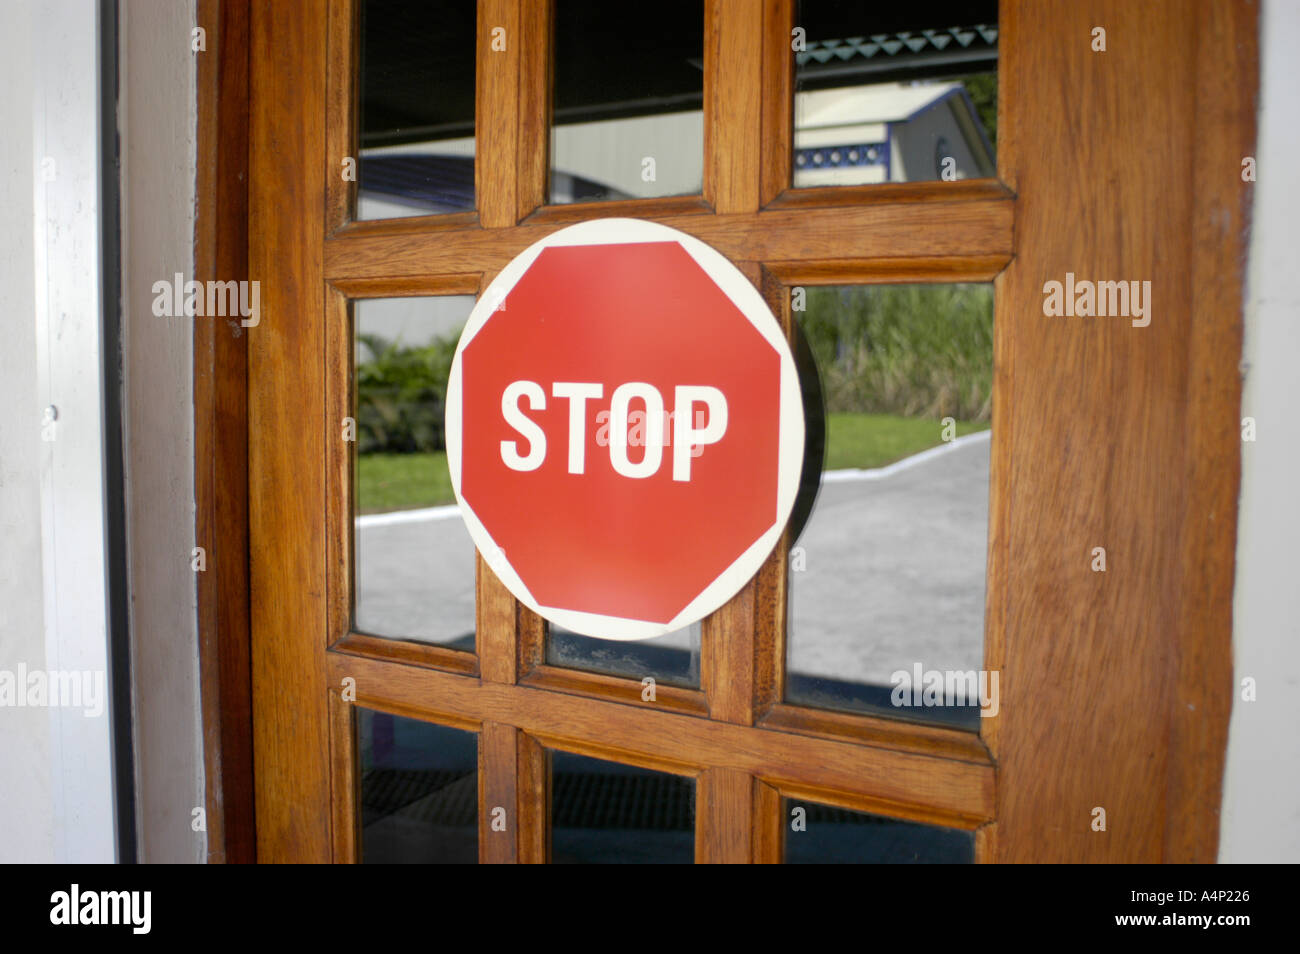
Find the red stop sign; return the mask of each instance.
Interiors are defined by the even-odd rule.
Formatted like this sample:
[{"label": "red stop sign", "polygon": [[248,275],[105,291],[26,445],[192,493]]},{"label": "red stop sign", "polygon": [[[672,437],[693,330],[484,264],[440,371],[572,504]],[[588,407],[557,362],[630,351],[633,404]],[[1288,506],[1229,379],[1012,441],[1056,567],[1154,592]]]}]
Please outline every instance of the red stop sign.
[{"label": "red stop sign", "polygon": [[794,504],[803,453],[803,413],[795,365],[780,326],[748,280],[716,251],[677,230],[638,220],[605,218],[561,229],[519,255],[485,291],[463,331],[450,373],[446,418],[448,464],[462,514],[480,553],[518,599],[553,622],[580,633],[615,639],[649,638],[685,626],[718,608],[746,583],[774,547]]}]

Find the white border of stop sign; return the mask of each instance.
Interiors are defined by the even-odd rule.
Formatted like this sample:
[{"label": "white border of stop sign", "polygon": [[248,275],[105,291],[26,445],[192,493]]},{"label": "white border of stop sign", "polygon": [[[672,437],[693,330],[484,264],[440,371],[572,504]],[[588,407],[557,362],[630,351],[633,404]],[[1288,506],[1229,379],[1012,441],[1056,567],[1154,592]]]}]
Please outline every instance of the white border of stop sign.
[{"label": "white border of stop sign", "polygon": [[[793,356],[779,323],[755,288],[735,266],[715,250],[691,236],[663,225],[625,217],[593,220],[563,228],[542,239],[513,259],[486,288],[472,311],[458,343],[450,372],[446,401],[445,431],[448,467],[459,509],[472,539],[485,561],[517,599],[552,623],[581,634],[616,640],[646,640],[683,628],[720,608],[750,580],[773,550],[788,521],[798,490],[804,446],[804,419],[800,387]],[[777,510],[775,522],[667,624],[540,605],[509,562],[508,557],[473,512],[461,493],[462,431],[462,355],[468,344],[508,299],[510,291],[546,247],[559,246],[624,244],[669,241],[678,242],[777,352],[780,370],[779,452],[777,474]],[[567,454],[567,445],[554,448],[551,453]],[[526,394],[520,406],[529,406]]]}]

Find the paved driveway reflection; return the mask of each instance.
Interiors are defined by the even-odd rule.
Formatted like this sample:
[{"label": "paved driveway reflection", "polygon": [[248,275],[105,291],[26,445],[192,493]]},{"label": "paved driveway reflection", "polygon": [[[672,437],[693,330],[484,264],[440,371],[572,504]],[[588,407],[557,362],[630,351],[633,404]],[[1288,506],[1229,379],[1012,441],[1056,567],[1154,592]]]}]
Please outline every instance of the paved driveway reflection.
[{"label": "paved driveway reflection", "polygon": [[[831,472],[825,475],[816,507],[798,543],[806,566],[790,575],[790,672],[845,681],[888,685],[890,673],[920,663],[927,669],[980,670],[982,658],[989,473],[988,431],[874,472]],[[362,517],[357,535],[357,627],[364,632],[471,647],[474,616],[474,546],[453,506],[428,510]],[[658,645],[686,650],[690,635],[685,630],[654,641]]]}]

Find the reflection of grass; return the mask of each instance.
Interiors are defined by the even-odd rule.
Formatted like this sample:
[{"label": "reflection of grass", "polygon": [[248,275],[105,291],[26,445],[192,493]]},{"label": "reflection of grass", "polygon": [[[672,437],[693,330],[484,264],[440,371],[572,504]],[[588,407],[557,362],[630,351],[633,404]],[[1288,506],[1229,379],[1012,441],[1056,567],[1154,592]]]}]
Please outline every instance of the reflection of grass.
[{"label": "reflection of grass", "polygon": [[373,453],[358,456],[358,485],[356,489],[356,508],[359,513],[367,513],[416,508],[453,503],[454,498],[444,451],[428,453]]},{"label": "reflection of grass", "polygon": [[[832,413],[828,417],[827,451],[825,469],[874,468],[883,466],[941,443],[942,424],[937,421],[880,414]],[[986,423],[956,422],[956,434],[961,435],[988,428]]]},{"label": "reflection of grass", "polygon": [[[880,467],[939,444],[942,426],[938,421],[878,414],[833,413],[828,416],[828,448],[825,469],[866,468]],[[376,453],[360,455],[358,459],[359,481],[356,504],[360,514],[432,506],[454,502],[445,453],[440,451],[432,453]],[[961,435],[988,428],[988,424],[957,422],[956,433]]]},{"label": "reflection of grass", "polygon": [[925,285],[820,287],[807,289],[807,308],[800,321],[818,365],[828,409],[834,412],[871,413],[938,419],[949,415],[960,420],[988,420],[991,411],[993,300],[993,286],[980,284],[937,284]]}]

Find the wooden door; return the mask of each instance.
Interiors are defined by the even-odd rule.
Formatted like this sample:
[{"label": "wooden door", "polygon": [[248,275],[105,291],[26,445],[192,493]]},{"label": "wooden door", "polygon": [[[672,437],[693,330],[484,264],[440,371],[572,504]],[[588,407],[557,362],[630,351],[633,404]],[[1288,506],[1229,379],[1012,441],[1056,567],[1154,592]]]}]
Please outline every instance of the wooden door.
[{"label": "wooden door", "polygon": [[[550,206],[548,180],[555,40],[550,0],[478,0],[474,211],[356,222],[354,184],[339,173],[357,152],[358,17],[350,0],[253,5],[250,24],[250,278],[261,282],[261,323],[248,331],[249,565],[257,857],[263,860],[358,860],[358,709],[455,727],[476,736],[479,860],[541,862],[549,857],[553,754],[570,752],[683,777],[693,783],[697,862],[780,862],[786,845],[790,798],[964,834],[976,860],[1212,861],[1231,686],[1229,639],[1237,476],[1242,222],[1249,201],[1238,171],[1252,140],[1254,12],[1242,3],[1003,0],[998,16],[999,81],[997,178],[793,189],[794,0],[704,0],[702,191],[699,195]],[[976,732],[790,702],[786,687],[788,535],[749,584],[702,624],[698,689],[663,685],[649,702],[640,680],[548,664],[545,625],[477,561],[473,652],[353,631],[353,450],[341,426],[352,414],[353,309],[358,301],[405,296],[476,295],[515,254],[561,225],[609,214],[651,219],[694,235],[737,263],[792,332],[792,289],[828,285],[994,282],[996,306],[984,668],[1001,673],[1000,711]],[[1043,284],[1066,274],[1153,283],[1151,324],[1045,316]],[[1093,569],[1095,546],[1107,549],[1107,571]]]}]

